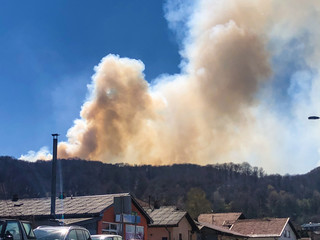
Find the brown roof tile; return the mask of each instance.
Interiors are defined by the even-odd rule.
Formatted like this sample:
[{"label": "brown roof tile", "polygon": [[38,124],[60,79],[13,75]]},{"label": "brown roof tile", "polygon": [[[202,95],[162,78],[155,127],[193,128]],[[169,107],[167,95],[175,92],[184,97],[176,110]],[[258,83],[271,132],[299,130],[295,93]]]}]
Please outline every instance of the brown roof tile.
[{"label": "brown roof tile", "polygon": [[221,226],[227,228],[229,228],[233,223],[239,219],[243,219],[244,217],[244,215],[240,212],[234,212],[230,213],[220,213],[204,214],[200,214],[198,218],[198,222],[201,223],[212,224],[217,226]]},{"label": "brown roof tile", "polygon": [[289,221],[289,218],[271,218],[267,219],[249,219],[239,220],[234,223],[230,230],[252,237],[280,237],[284,228]]},{"label": "brown roof tile", "polygon": [[241,237],[247,237],[247,236],[234,231],[228,229],[228,228],[220,226],[210,224],[206,223],[199,223],[198,228],[199,226],[199,229],[207,228],[215,230],[215,231],[229,235]]}]

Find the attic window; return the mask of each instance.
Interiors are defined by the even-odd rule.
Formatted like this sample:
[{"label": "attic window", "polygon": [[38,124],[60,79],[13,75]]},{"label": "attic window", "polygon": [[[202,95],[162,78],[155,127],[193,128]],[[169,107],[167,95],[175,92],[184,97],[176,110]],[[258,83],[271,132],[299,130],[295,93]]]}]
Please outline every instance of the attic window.
[{"label": "attic window", "polygon": [[288,230],[284,230],[284,237],[289,238],[290,238],[290,231]]}]

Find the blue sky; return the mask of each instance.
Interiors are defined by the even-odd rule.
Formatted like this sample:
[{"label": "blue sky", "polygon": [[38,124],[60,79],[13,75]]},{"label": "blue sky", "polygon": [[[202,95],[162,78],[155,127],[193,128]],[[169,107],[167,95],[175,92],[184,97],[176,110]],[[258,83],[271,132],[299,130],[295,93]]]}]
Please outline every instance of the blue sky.
[{"label": "blue sky", "polygon": [[65,135],[75,119],[79,117],[80,108],[86,97],[87,89],[86,85],[90,83],[94,66],[98,64],[103,57],[110,53],[118,54],[122,57],[128,57],[142,60],[145,65],[145,78],[149,81],[164,73],[173,74],[179,71],[178,67],[180,60],[177,43],[173,33],[169,30],[163,11],[163,1],[134,0],[126,1],[66,1],[62,0],[54,1],[33,1],[5,1],[1,3],[0,14],[0,86],[1,90],[0,101],[0,110],[1,114],[0,123],[0,154],[18,157],[32,149],[36,150],[41,146],[51,146],[51,133],[57,132],[61,134],[60,139],[65,139]]},{"label": "blue sky", "polygon": [[59,133],[61,156],[137,164],[151,163],[156,164],[188,163],[209,164],[228,162],[248,162],[253,166],[263,167],[268,173],[294,174],[307,172],[320,165],[320,123],[307,121],[309,115],[320,114],[320,54],[319,41],[320,31],[316,23],[320,21],[320,6],[317,0],[310,0],[302,6],[300,0],[196,0],[156,0],[86,1],[82,0],[30,1],[8,1],[2,2],[0,10],[0,155],[8,155],[18,158],[31,150],[36,152],[45,145],[51,151],[52,133]]}]

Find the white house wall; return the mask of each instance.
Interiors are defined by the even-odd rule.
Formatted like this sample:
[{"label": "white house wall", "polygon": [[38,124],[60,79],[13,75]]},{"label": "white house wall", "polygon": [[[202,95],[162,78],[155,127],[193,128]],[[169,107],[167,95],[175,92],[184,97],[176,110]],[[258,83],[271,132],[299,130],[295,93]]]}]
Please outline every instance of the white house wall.
[{"label": "white house wall", "polygon": [[297,237],[293,231],[289,224],[287,224],[284,230],[289,231],[290,233],[290,237],[285,237],[284,235],[285,231],[283,231],[282,236],[278,239],[281,240],[297,240]]}]

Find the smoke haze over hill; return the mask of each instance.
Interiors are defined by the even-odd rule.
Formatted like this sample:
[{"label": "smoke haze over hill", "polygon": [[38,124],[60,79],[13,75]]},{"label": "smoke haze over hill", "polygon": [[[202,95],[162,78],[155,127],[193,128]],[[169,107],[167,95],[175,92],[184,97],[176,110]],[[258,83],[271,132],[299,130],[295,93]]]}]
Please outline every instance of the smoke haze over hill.
[{"label": "smoke haze over hill", "polygon": [[[318,45],[320,33],[315,23],[320,21],[320,4],[315,0],[303,2],[296,0],[279,1],[273,0],[200,0],[195,3],[168,1],[165,6],[165,15],[171,29],[175,32],[181,47],[181,73],[173,76],[163,75],[150,82],[145,81],[143,71],[145,66],[141,61],[108,54],[95,69],[95,73],[88,88],[89,96],[81,108],[80,116],[67,133],[68,141],[59,143],[58,158],[72,158],[76,157],[112,163],[121,162],[133,164],[151,164],[155,165],[181,163],[209,164],[227,162],[246,162],[263,167],[267,172],[295,173],[305,169],[303,158],[314,159],[307,168],[311,169],[318,165],[319,158],[317,154],[320,127],[306,122],[308,114],[316,113],[319,108],[319,70],[320,49]],[[21,156],[26,159],[31,156]]]}]

